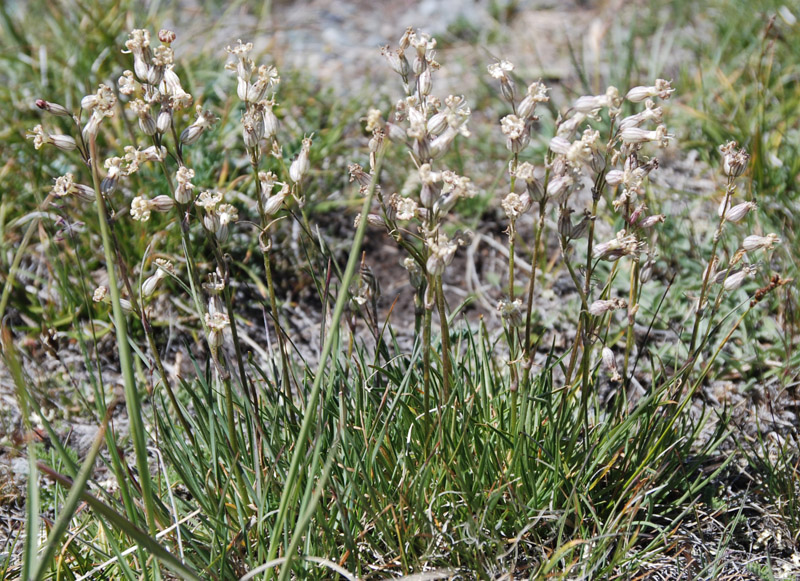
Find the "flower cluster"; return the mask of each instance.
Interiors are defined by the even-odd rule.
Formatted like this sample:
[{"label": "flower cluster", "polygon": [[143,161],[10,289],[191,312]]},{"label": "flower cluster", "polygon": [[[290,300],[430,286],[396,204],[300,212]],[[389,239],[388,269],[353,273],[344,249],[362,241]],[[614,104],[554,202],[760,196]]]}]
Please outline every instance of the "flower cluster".
[{"label": "flower cluster", "polygon": [[[406,96],[395,103],[392,118],[385,121],[379,110],[368,111],[366,128],[374,134],[370,144],[370,165],[374,168],[374,157],[383,144],[384,135],[407,148],[416,166],[402,191],[384,198],[377,187],[384,215],[370,214],[370,222],[384,226],[391,232],[398,233],[396,221],[416,223],[425,247],[425,259],[417,265],[424,268],[427,275],[440,276],[452,261],[457,248],[465,243],[465,237],[448,238],[440,227],[459,200],[473,197],[477,192],[472,180],[448,169],[437,167],[436,161],[448,151],[458,136],[469,137],[468,123],[472,114],[464,96],[450,95],[442,99],[433,94],[434,73],[440,68],[436,58],[436,40],[427,34],[410,28],[404,32],[397,48],[383,47],[382,52],[393,70],[400,76]],[[358,164],[350,166],[351,181],[356,181],[364,188],[369,187],[372,178]],[[431,299],[425,302],[431,306]]]},{"label": "flower cluster", "polygon": [[[718,209],[719,225],[714,236],[715,243],[720,240],[726,223],[740,223],[756,206],[754,201],[746,201],[734,204],[733,197],[737,189],[735,181],[746,169],[750,155],[743,149],[738,148],[737,142],[731,141],[720,146],[719,150],[722,156],[722,170],[727,179],[726,189]],[[715,252],[704,273],[704,286],[710,281],[722,285],[724,290],[730,291],[739,288],[747,278],[754,276],[757,270],[757,264],[739,264],[747,253],[763,249],[765,253],[773,248],[775,244],[780,243],[780,239],[774,232],[766,235],[752,234],[744,238],[738,251],[734,253],[729,262],[727,268],[717,271],[720,261]]]}]

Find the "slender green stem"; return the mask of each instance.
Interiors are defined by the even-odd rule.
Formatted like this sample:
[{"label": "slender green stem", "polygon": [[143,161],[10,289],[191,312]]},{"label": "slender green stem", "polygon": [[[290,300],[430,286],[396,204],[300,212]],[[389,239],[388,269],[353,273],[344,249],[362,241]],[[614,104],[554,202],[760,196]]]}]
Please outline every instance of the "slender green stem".
[{"label": "slender green stem", "polygon": [[288,399],[292,399],[291,377],[289,371],[288,356],[286,346],[286,342],[280,322],[275,290],[270,256],[268,250],[263,253],[268,292],[274,328],[278,341],[282,370],[283,381],[282,382],[285,394]]},{"label": "slender green stem", "polygon": [[156,344],[152,328],[143,306],[142,307],[141,318],[142,324],[154,362],[166,391],[171,404],[183,428],[185,433],[194,446],[195,440],[192,429],[180,406],[170,383]]},{"label": "slender green stem", "polygon": [[446,305],[444,295],[441,274],[435,277],[437,306],[439,314],[442,346],[442,358],[443,392],[442,403],[446,404],[449,400],[450,394],[450,384],[452,372],[450,354],[450,339]]},{"label": "slender green stem", "polygon": [[153,496],[151,477],[147,457],[145,430],[141,410],[141,404],[135,382],[131,352],[127,334],[127,324],[125,314],[120,303],[120,294],[115,271],[115,259],[104,198],[101,193],[96,140],[92,139],[89,144],[93,185],[96,195],[98,217],[107,268],[108,280],[117,340],[126,403],[142,493],[149,532],[154,535],[156,531],[156,511]]},{"label": "slender green stem", "polygon": [[[288,401],[292,399],[291,378],[289,371],[288,355],[286,347],[286,340],[281,327],[269,252],[270,248],[263,248],[264,265],[267,282],[267,288],[274,327],[280,353],[282,380],[282,385]],[[261,222],[262,233],[268,228],[271,221],[270,216],[266,215],[264,211],[262,185],[258,175],[259,154],[252,152],[250,158],[252,170],[256,186],[256,194]],[[311,237],[311,230],[307,227],[307,234]],[[307,225],[307,220],[303,214],[305,224]]]},{"label": "slender green stem", "polygon": [[542,235],[545,224],[545,220],[546,198],[543,198],[539,205],[539,218],[536,231],[531,265],[531,273],[529,281],[528,294],[526,309],[525,342],[523,348],[527,357],[530,358],[532,323],[532,307],[533,303],[537,269]]},{"label": "slender green stem", "polygon": [[[316,416],[316,409],[322,386],[328,359],[336,339],[338,326],[350,297],[348,290],[359,263],[361,246],[366,232],[367,218],[371,205],[382,159],[379,158],[375,172],[375,179],[366,196],[362,207],[360,224],[356,232],[352,247],[341,283],[340,292],[335,305],[331,321],[331,331],[326,336],[301,426],[295,442],[289,469],[285,480],[287,484],[283,489],[280,500],[276,519],[272,530],[267,560],[272,561],[277,554],[284,524],[288,515],[290,498],[294,496],[298,485],[298,473],[301,461],[305,456],[308,436]],[[290,568],[293,554],[287,552],[284,567]],[[271,579],[273,573],[271,569],[266,579]]]},{"label": "slender green stem", "polygon": [[[431,309],[423,306],[424,315],[423,320],[422,336],[423,358],[423,369],[424,409],[426,425],[428,429],[426,433],[430,433],[430,413],[431,403],[430,399],[431,385],[431,375],[430,371],[431,365],[431,326],[432,316]],[[424,296],[422,300],[424,304]]]},{"label": "slender green stem", "polygon": [[712,249],[703,279],[700,296],[698,301],[688,354],[691,359],[687,373],[691,373],[696,355],[694,352],[697,342],[700,324],[704,313],[704,307],[714,263],[716,259],[716,253],[725,222],[725,214],[730,206],[733,189],[733,178],[729,177],[724,200],[723,207],[718,226],[715,232],[713,240]]},{"label": "slender green stem", "polygon": [[623,372],[623,382],[625,386],[629,383],[628,373],[630,357],[632,351],[634,338],[634,329],[635,313],[638,294],[639,268],[640,264],[638,260],[634,260],[631,266],[630,273],[629,288],[628,311],[628,317],[626,333],[626,346],[624,355]]},{"label": "slender green stem", "polygon": [[515,243],[516,231],[513,219],[509,226],[508,234],[509,242],[509,278],[508,289],[509,301],[513,303],[515,294],[514,290],[515,278]]}]

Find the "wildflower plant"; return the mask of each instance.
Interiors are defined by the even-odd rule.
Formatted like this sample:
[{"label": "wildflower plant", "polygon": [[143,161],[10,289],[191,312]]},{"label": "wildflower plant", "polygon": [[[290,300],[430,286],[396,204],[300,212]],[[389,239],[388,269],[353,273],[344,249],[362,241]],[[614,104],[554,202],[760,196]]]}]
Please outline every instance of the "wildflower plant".
[{"label": "wildflower plant", "polygon": [[[68,477],[42,463],[41,470],[70,492],[46,541],[38,545],[36,501],[30,504],[23,578],[38,579],[112,555],[97,571],[113,567],[120,577],[160,578],[162,565],[183,578],[324,578],[332,570],[351,578],[427,571],[481,578],[530,566],[530,576],[620,574],[619,564],[661,552],[675,527],[723,468],[699,470],[726,436],[724,424],[702,442],[697,438],[706,420],[684,413],[748,313],[789,280],[762,270],[781,237],[748,226],[758,206],[738,189],[750,156],[731,141],[718,150],[725,183],[701,276],[665,272],[658,259],[663,226],[671,218],[651,182],[661,163],[656,155],[676,139],[667,129],[665,108],[676,89],[664,78],[623,91],[613,87],[559,105],[541,79],[521,84],[510,60],[497,60],[486,69],[503,108],[496,134],[506,147],[498,205],[507,219],[508,262],[497,307],[503,332],[452,326],[457,313],[443,280],[474,235],[459,230],[461,202],[479,194],[476,181],[453,170],[449,156],[458,141],[470,147],[472,111],[464,95],[437,96],[437,40],[409,27],[395,47],[381,50],[403,91],[387,115],[375,108],[366,113],[365,163],[349,165],[350,183],[362,208],[344,269],[305,210],[312,193],[314,134],[304,134],[290,160],[283,152],[278,69],[255,61],[251,42],[227,46],[232,111],[242,172],[212,180],[195,152],[218,121],[216,110],[195,102],[175,68],[173,31],[133,30],[124,46],[132,68],[82,99],[79,112],[49,101],[36,101],[46,118],[28,134],[37,150],[44,147],[75,158],[74,169],[56,177],[42,207],[93,209],[102,237],[105,276],[83,288],[86,307],[111,310],[136,470],[121,451],[99,365],[95,403],[102,428],[82,465],[66,462]],[[329,264],[326,273],[313,273],[323,308],[317,366],[296,356],[290,318],[276,284],[274,259],[282,222],[291,223]],[[389,323],[380,323],[379,282],[360,250],[367,228],[379,229],[401,249],[414,300],[414,345],[402,348]],[[669,369],[650,356],[640,330],[650,330],[676,276],[694,290],[690,328],[678,331],[680,360]],[[544,297],[556,271],[566,271],[577,299],[562,345],[544,345],[534,326]],[[195,375],[165,361],[169,354],[158,332],[160,297],[179,305]],[[65,531],[83,518],[77,508],[81,498],[99,518],[94,536],[64,559],[54,559]],[[248,277],[265,293],[263,341],[255,338],[237,296]],[[389,150],[402,152],[404,184],[394,192],[380,170]],[[250,236],[264,272],[232,258],[230,249],[239,235]],[[124,226],[141,233],[150,243],[141,257],[125,253]],[[25,385],[16,350],[3,335],[5,358],[18,386]],[[101,457],[117,480],[114,487],[92,482],[93,465]],[[365,319],[375,341],[371,349],[356,333],[356,312]],[[539,116],[545,106],[559,113],[552,134],[545,134]],[[69,121],[71,131],[48,130],[48,115]],[[181,251],[170,256],[159,245],[174,233]],[[520,277],[520,249],[530,250],[530,274]],[[611,386],[613,401],[600,401],[601,386]],[[339,323],[350,305],[350,336]],[[650,357],[650,373],[637,371],[638,360]],[[24,409],[35,403],[18,387]],[[543,159],[533,157],[536,143],[545,145]],[[74,226],[64,236],[79,238],[83,230]],[[29,446],[33,482],[36,450]],[[48,423],[55,445],[68,456]]]}]

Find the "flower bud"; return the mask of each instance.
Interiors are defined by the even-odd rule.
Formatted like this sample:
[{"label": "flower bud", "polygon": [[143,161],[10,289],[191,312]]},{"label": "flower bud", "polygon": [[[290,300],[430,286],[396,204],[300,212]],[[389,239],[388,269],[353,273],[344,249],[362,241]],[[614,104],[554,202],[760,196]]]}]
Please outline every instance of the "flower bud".
[{"label": "flower bud", "polygon": [[156,119],[156,129],[160,134],[164,134],[168,132],[172,125],[173,119],[173,109],[167,104],[162,104],[161,108]]},{"label": "flower bud", "polygon": [[263,134],[266,139],[272,139],[277,133],[279,121],[273,110],[274,105],[274,101],[261,101],[264,106],[262,112]]},{"label": "flower bud", "polygon": [[300,153],[290,166],[289,174],[293,182],[299,183],[308,172],[310,168],[309,154],[312,141],[310,137],[303,139]]},{"label": "flower bud", "polygon": [[225,328],[229,326],[230,322],[228,316],[221,312],[216,312],[212,314],[206,313],[205,316],[205,320],[208,333],[208,341],[209,347],[214,354],[224,342],[224,334]]},{"label": "flower bud", "polygon": [[755,202],[744,202],[730,208],[725,213],[725,219],[726,221],[735,223],[741,221],[750,211],[756,207]]},{"label": "flower bud", "polygon": [[59,104],[53,103],[42,99],[38,99],[35,103],[38,108],[45,111],[50,113],[56,116],[70,116],[70,112],[63,106]]},{"label": "flower bud", "polygon": [[497,306],[497,310],[505,323],[510,327],[519,327],[524,323],[522,304],[521,299],[517,299],[512,302],[500,301]]},{"label": "flower bud", "polygon": [[142,298],[150,298],[154,293],[162,279],[166,277],[174,271],[173,265],[170,261],[162,259],[156,259],[157,271],[145,280],[142,286],[141,293]]},{"label": "flower bud", "polygon": [[430,94],[432,87],[431,71],[430,68],[426,68],[418,77],[417,80],[419,92],[420,95],[426,96]]},{"label": "flower bud", "polygon": [[167,29],[161,29],[158,33],[158,40],[165,44],[170,44],[175,41],[176,37],[176,33],[174,31]]},{"label": "flower bud", "polygon": [[602,361],[607,371],[611,372],[610,382],[620,382],[622,378],[619,374],[615,356],[612,350],[608,347],[603,347],[602,352]]},{"label": "flower bud", "polygon": [[618,299],[602,300],[598,300],[593,302],[588,309],[589,314],[595,316],[600,316],[611,310],[621,309],[627,307],[627,303],[625,300],[617,298]]}]

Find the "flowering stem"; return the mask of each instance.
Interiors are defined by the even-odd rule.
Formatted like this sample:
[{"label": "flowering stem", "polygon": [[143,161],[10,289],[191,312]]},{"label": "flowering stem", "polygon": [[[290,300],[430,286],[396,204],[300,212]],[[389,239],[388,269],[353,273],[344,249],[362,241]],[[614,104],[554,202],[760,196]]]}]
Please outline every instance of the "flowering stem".
[{"label": "flowering stem", "polygon": [[[432,317],[431,310],[423,305],[424,314],[423,327],[423,376],[424,402],[426,425],[430,423],[430,373],[431,333],[431,321]],[[422,299],[424,303],[424,295]]]},{"label": "flowering stem", "polygon": [[[331,331],[326,336],[312,388],[305,410],[302,423],[296,439],[288,472],[284,481],[288,484],[282,490],[277,514],[270,537],[270,543],[266,561],[271,561],[276,557],[280,540],[283,536],[283,527],[288,515],[290,498],[294,497],[300,482],[298,476],[301,460],[305,457],[310,429],[314,425],[317,406],[321,390],[328,358],[333,350],[334,343],[338,341],[338,327],[350,297],[348,289],[358,267],[362,243],[366,234],[367,218],[375,189],[376,178],[365,197],[361,213],[361,220],[355,236],[343,277],[331,320]],[[285,570],[290,570],[293,554],[286,552]],[[379,175],[382,158],[378,159],[374,175]],[[273,569],[267,571],[267,579],[272,579]],[[298,527],[293,534],[302,534],[302,530]]]},{"label": "flowering stem", "polygon": [[628,323],[626,331],[626,346],[625,350],[622,376],[624,385],[629,383],[628,373],[630,357],[632,351],[634,338],[635,305],[637,305],[639,273],[639,262],[636,258],[631,265],[629,287],[628,316]]},{"label": "flowering stem", "polygon": [[545,215],[546,199],[542,199],[539,205],[539,217],[535,239],[531,264],[531,273],[529,282],[527,303],[526,310],[526,318],[524,352],[529,359],[530,357],[532,324],[531,319],[537,268],[539,259],[539,253],[542,235],[545,224]]},{"label": "flowering stem", "polygon": [[177,399],[170,383],[157,347],[150,322],[142,305],[141,314],[141,319],[146,338],[155,363],[171,404],[187,436],[193,445],[195,445],[195,441],[192,429],[181,409],[178,403]]},{"label": "flowering stem", "polygon": [[694,365],[694,360],[697,354],[694,353],[697,341],[700,323],[704,313],[704,306],[712,273],[712,266],[716,258],[716,252],[725,222],[725,215],[729,207],[733,190],[732,188],[734,177],[729,177],[724,201],[719,223],[714,235],[712,249],[703,280],[701,291],[695,315],[695,319],[688,353],[691,360],[688,369],[689,374]]},{"label": "flowering stem", "polygon": [[514,221],[512,220],[509,226],[508,234],[509,242],[509,273],[508,294],[510,303],[513,303],[514,299],[515,266],[514,254],[515,252],[515,237],[516,233]]},{"label": "flowering stem", "polygon": [[450,362],[450,342],[449,329],[441,275],[435,276],[437,305],[439,313],[442,347],[442,363],[443,367],[442,371],[443,379],[443,394],[442,403],[446,404],[449,400],[450,392],[451,360]]},{"label": "flowering stem", "polygon": [[[265,249],[263,253],[265,273],[272,317],[275,331],[278,341],[278,345],[280,352],[282,379],[282,384],[287,400],[291,400],[292,394],[285,338],[279,319],[279,314],[275,292],[269,249]],[[271,219],[264,213],[262,185],[258,175],[258,157],[251,154],[251,165],[256,185],[256,197],[262,222],[261,229],[267,228]],[[311,236],[310,228],[307,233]]]},{"label": "flowering stem", "polygon": [[[515,246],[516,228],[515,219],[512,218],[508,227],[509,247],[509,281],[508,288],[509,302],[513,304],[515,292],[514,290],[515,274]],[[515,187],[516,178],[513,172],[515,172],[518,164],[518,154],[515,153],[511,163],[512,174],[510,187],[510,191],[513,192]]]},{"label": "flowering stem", "polygon": [[154,536],[156,529],[155,515],[156,511],[153,497],[151,477],[147,458],[146,437],[141,410],[141,404],[135,382],[132,357],[127,334],[127,322],[120,301],[120,294],[115,271],[115,259],[104,198],[101,192],[96,141],[93,137],[89,143],[90,156],[93,185],[95,191],[99,224],[107,268],[108,281],[117,340],[121,370],[123,378],[125,399],[130,423],[130,431],[133,442],[149,533]]},{"label": "flowering stem", "polygon": [[264,253],[264,262],[268,293],[270,302],[270,308],[275,332],[278,340],[278,344],[281,356],[282,375],[283,377],[282,383],[286,397],[291,400],[292,393],[288,361],[287,357],[285,337],[279,320],[277,303],[270,257],[268,251]]}]

